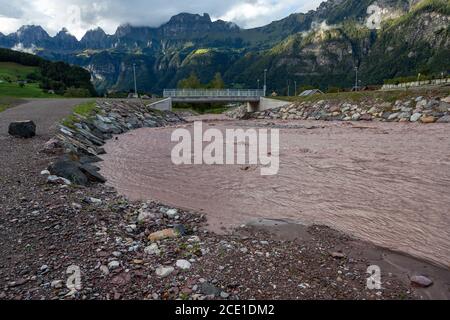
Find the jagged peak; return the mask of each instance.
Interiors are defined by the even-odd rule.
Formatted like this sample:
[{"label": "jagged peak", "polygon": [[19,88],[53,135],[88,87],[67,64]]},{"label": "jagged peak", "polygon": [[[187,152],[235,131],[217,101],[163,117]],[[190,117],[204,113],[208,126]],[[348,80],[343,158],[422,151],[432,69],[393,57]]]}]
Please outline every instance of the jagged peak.
[{"label": "jagged peak", "polygon": [[92,29],[88,30],[82,38],[81,41],[85,40],[89,38],[96,37],[106,38],[107,36],[106,32],[100,27],[99,27]]},{"label": "jagged peak", "polygon": [[100,27],[96,27],[96,28],[88,30],[86,33],[87,34],[102,34],[106,35],[106,32]]},{"label": "jagged peak", "polygon": [[47,32],[39,25],[23,25],[18,29],[17,33],[34,32],[38,32],[46,35],[49,36]]},{"label": "jagged peak", "polygon": [[183,12],[183,13],[178,14],[171,17],[171,18],[167,24],[180,23],[187,23],[195,21],[196,22],[201,22],[212,23],[211,17],[208,13],[204,13],[203,15]]}]

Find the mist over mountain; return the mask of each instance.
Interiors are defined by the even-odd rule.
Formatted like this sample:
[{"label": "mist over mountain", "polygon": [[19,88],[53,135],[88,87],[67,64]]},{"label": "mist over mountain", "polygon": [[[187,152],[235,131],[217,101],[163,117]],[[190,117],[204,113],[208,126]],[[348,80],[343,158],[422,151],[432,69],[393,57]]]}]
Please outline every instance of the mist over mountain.
[{"label": "mist over mountain", "polygon": [[108,35],[100,28],[88,31],[79,42],[65,28],[52,38],[41,26],[24,26],[14,33],[7,35],[0,34],[0,47],[29,52],[51,60],[60,60],[81,66],[90,71],[94,83],[98,91],[126,91],[133,88],[132,65],[136,62],[140,91],[159,93],[165,88],[176,87],[179,81],[194,72],[204,82],[210,81],[219,71],[228,87],[254,88],[263,76],[264,69],[268,69],[269,89],[283,93],[289,80],[300,85],[312,85],[325,89],[332,86],[347,87],[353,84],[353,71],[355,66],[359,67],[363,84],[377,84],[388,78],[413,75],[418,73],[431,74],[449,71],[450,67],[450,3],[446,0],[332,0],[322,3],[317,10],[306,13],[295,13],[283,19],[258,28],[245,29],[226,21],[212,21],[208,14],[201,15],[185,13],[178,14],[158,28],[127,25],[120,26],[114,34]]}]

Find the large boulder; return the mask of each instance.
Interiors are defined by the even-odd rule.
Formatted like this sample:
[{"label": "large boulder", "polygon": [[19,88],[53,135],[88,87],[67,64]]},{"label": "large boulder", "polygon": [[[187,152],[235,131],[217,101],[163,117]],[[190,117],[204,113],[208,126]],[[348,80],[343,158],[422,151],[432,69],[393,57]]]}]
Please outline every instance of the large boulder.
[{"label": "large boulder", "polygon": [[79,185],[86,185],[89,181],[87,177],[80,168],[79,162],[73,161],[66,159],[61,159],[50,165],[48,169],[52,175],[59,176],[57,177],[62,177],[69,180],[73,183]]},{"label": "large boulder", "polygon": [[12,122],[9,126],[9,128],[8,133],[13,136],[15,137],[26,138],[31,138],[35,136],[36,134],[36,126],[34,122],[29,120],[25,121],[20,121]]},{"label": "large boulder", "polygon": [[[84,162],[82,161],[86,159],[80,158],[75,155],[65,155],[52,164],[48,169],[51,174],[56,176],[65,178],[69,180],[73,183],[79,185],[85,185],[89,182],[105,183],[106,179],[98,172],[99,168],[94,166],[90,163]],[[92,160],[96,160],[94,157]]]}]

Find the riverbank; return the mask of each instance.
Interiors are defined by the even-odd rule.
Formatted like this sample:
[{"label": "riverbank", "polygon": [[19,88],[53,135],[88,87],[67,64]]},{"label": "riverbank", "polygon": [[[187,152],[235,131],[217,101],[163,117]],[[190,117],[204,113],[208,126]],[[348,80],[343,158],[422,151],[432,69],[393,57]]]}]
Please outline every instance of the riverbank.
[{"label": "riverbank", "polygon": [[[278,223],[259,223],[236,228],[234,232],[220,235],[207,230],[207,215],[152,202],[131,201],[120,195],[111,187],[100,185],[79,186],[51,184],[39,173],[59,157],[40,152],[48,137],[40,135],[31,140],[18,140],[2,134],[0,138],[2,163],[5,170],[1,171],[2,190],[0,243],[0,299],[261,299],[394,299],[435,298],[448,299],[448,273],[423,262],[407,263],[412,269],[404,269],[394,254],[325,227]],[[367,267],[374,264],[381,265],[383,290],[367,290]],[[66,272],[71,265],[81,269],[81,288],[76,292],[70,292],[65,285],[68,276]],[[425,274],[434,281],[433,286],[423,289],[412,287],[410,277]],[[176,237],[156,240],[154,232],[174,228],[181,233],[165,232]],[[386,260],[395,268],[385,267]],[[162,128],[140,130],[167,130]],[[124,135],[120,135],[117,141],[121,141]]]}]

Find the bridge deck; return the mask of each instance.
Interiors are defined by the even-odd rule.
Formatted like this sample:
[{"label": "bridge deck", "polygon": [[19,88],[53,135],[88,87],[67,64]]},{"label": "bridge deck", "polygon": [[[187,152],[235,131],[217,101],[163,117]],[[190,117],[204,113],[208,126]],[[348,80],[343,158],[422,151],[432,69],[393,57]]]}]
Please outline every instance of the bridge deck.
[{"label": "bridge deck", "polygon": [[252,90],[230,89],[200,89],[196,90],[192,89],[182,89],[178,90],[174,89],[168,89],[164,91],[164,98],[172,98],[173,102],[199,103],[200,102],[255,102],[260,100],[260,97],[264,96],[264,90]]}]

